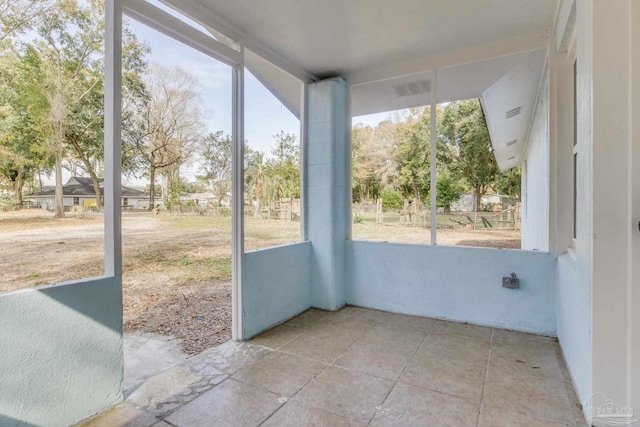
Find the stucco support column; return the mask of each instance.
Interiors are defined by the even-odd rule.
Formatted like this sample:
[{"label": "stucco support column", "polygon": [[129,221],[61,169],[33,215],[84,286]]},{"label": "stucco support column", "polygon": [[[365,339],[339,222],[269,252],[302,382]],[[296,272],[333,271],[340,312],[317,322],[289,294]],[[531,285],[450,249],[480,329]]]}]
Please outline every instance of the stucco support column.
[{"label": "stucco support column", "polygon": [[343,79],[331,79],[307,85],[306,137],[305,164],[306,234],[312,245],[312,264],[311,275],[312,289],[311,306],[329,310],[335,310],[345,305],[344,274],[344,248],[347,235],[346,176],[347,138],[347,85]]}]

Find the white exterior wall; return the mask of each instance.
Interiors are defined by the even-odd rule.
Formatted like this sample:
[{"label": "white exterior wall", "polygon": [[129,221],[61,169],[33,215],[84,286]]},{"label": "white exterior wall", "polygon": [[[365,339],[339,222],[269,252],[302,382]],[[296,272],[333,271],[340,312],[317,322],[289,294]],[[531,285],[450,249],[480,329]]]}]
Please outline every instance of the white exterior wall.
[{"label": "white exterior wall", "polygon": [[[559,255],[556,270],[556,305],[557,333],[562,352],[574,384],[578,398],[581,402],[585,402],[591,395],[591,336],[591,290],[590,283],[584,280],[586,271],[578,271],[577,253],[573,241],[573,161],[574,125],[573,70],[574,50],[556,52],[554,45],[549,54],[555,58],[554,66],[550,72],[555,78],[557,83],[556,90],[549,95],[556,106],[556,116],[551,118],[556,121],[557,135],[555,147],[551,150],[552,158],[555,158],[555,177],[551,178],[556,190],[556,199],[555,226],[551,231],[555,236],[555,249],[550,248]],[[583,186],[587,175],[583,173],[579,178]],[[584,259],[581,257],[580,268],[584,268]],[[573,34],[567,34],[566,38],[571,38]],[[584,102],[584,95],[579,102]]]},{"label": "white exterior wall", "polygon": [[522,249],[527,250],[549,251],[549,118],[549,79],[548,72],[545,72],[541,86],[524,157],[522,176],[523,181],[522,190],[523,205],[522,210]]},{"label": "white exterior wall", "polygon": [[[577,234],[575,249],[560,257],[558,264],[557,290],[558,333],[561,345],[588,420],[592,417],[589,400],[594,394],[635,411],[635,419],[640,415],[640,284],[637,278],[640,261],[640,234],[637,229],[640,215],[640,143],[638,139],[640,115],[640,92],[637,84],[640,67],[640,4],[635,0],[576,0],[577,110]],[[571,224],[567,211],[566,194],[570,189],[565,168],[570,168],[570,155],[562,140],[567,137],[566,125],[568,117],[561,112],[569,107],[562,85],[568,66],[559,54],[558,71],[558,144],[556,153],[558,177],[557,251],[562,252],[572,241],[561,229]],[[593,425],[607,425],[592,418]]]},{"label": "white exterior wall", "polygon": [[[583,55],[578,57],[579,86],[585,96],[590,94],[590,99],[583,102],[585,108],[590,108],[590,127],[579,127],[579,144],[585,145],[585,152],[591,151],[591,157],[579,162],[579,167],[590,172],[592,198],[586,203],[578,202],[592,212],[592,229],[579,225],[578,247],[582,241],[591,241],[592,304],[593,308],[592,329],[592,393],[600,393],[626,407],[635,407],[636,411],[640,410],[640,397],[636,394],[640,389],[640,384],[631,382],[633,371],[640,369],[631,362],[640,356],[637,341],[633,349],[632,334],[638,332],[638,307],[632,306],[633,279],[632,274],[633,264],[631,246],[633,233],[637,247],[637,208],[632,212],[632,193],[638,193],[638,183],[631,180],[635,160],[635,167],[640,166],[637,152],[631,151],[632,87],[630,60],[632,49],[630,33],[633,24],[637,27],[640,22],[631,20],[633,3],[638,7],[636,0],[617,1],[581,0],[578,4],[579,24],[591,22],[591,29],[578,31],[578,49]],[[582,124],[584,111],[578,109],[578,120]],[[588,255],[582,250],[578,250],[579,259]],[[635,221],[631,221],[631,214],[635,212]],[[635,266],[639,262],[636,251]],[[586,192],[580,190],[579,197]]]}]

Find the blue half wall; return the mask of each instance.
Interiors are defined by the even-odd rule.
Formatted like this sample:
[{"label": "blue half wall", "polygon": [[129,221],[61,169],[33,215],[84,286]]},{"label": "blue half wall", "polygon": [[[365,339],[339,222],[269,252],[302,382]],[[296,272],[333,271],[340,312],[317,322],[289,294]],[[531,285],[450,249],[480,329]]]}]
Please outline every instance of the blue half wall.
[{"label": "blue half wall", "polygon": [[122,400],[123,360],[122,335],[122,298],[120,278],[100,278],[2,293],[0,300],[0,427],[43,426],[62,427],[74,424],[101,411]]},{"label": "blue half wall", "polygon": [[248,339],[257,334],[302,312],[310,307],[311,297],[310,269],[311,257],[311,245],[308,241],[300,243],[282,246],[245,253],[242,259],[242,275],[243,339]]},{"label": "blue half wall", "polygon": [[[418,245],[359,241],[346,241],[346,298],[348,304],[401,313],[438,318],[554,336],[556,335],[555,288],[556,257],[548,253],[501,249]],[[503,288],[500,283],[503,276],[508,276],[514,271],[520,279],[521,288],[515,290]]]}]

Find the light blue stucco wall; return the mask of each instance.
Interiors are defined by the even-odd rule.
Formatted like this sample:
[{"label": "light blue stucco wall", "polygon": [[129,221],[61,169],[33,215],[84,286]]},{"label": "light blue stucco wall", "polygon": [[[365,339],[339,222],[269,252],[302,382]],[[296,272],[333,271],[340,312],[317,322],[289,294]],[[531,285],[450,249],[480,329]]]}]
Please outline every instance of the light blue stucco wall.
[{"label": "light blue stucco wall", "polygon": [[331,79],[308,85],[306,94],[308,101],[307,112],[305,172],[305,189],[307,229],[307,237],[312,243],[311,285],[312,289],[312,306],[328,310],[335,310],[345,305],[344,286],[344,245],[347,235],[346,207],[347,191],[345,174],[348,157],[346,139],[347,130],[346,119],[346,108],[347,86],[343,79]]},{"label": "light blue stucco wall", "polygon": [[122,295],[119,279],[103,278],[27,289],[0,294],[0,426],[67,426],[93,415],[122,400],[123,359],[122,338]]},{"label": "light blue stucco wall", "polygon": [[[556,259],[553,254],[502,249],[455,247],[352,241],[346,243],[347,267],[347,303],[355,305],[402,313],[447,319],[548,335],[556,335],[555,290],[555,267]],[[515,272],[520,279],[521,289],[513,290],[501,288],[501,278]]]},{"label": "light blue stucco wall", "polygon": [[272,326],[298,314],[310,307],[311,295],[310,275],[311,245],[308,241],[300,243],[282,246],[245,253],[242,260],[242,304],[243,308],[242,319],[243,338],[247,339],[267,329]]},{"label": "light blue stucco wall", "polygon": [[572,255],[566,253],[558,257],[557,268],[557,285],[556,290],[557,310],[557,334],[567,366],[570,372],[580,401],[584,402],[591,394],[591,385],[590,381],[591,375],[591,291],[589,287],[585,286],[578,281],[576,271],[576,261]]}]

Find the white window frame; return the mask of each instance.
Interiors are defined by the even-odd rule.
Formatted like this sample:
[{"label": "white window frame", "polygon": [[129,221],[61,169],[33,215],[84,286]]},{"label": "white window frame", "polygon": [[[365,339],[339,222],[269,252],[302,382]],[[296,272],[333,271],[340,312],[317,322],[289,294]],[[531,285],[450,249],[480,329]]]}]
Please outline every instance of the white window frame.
[{"label": "white window frame", "polygon": [[577,108],[578,104],[577,89],[577,66],[576,43],[576,35],[574,30],[567,54],[569,60],[572,85],[571,92],[572,99],[571,100],[572,119],[571,130],[571,137],[572,151],[570,163],[570,167],[572,172],[571,179],[572,183],[571,190],[572,205],[570,249],[575,252],[578,238],[577,227],[578,205],[577,201],[578,195],[577,189],[578,185],[578,176],[577,172],[578,168],[579,150],[579,146],[577,136]]},{"label": "white window frame", "polygon": [[234,149],[232,159],[232,183],[234,198],[232,210],[232,340],[243,340],[242,323],[242,308],[241,263],[243,251],[243,198],[244,108],[244,52],[242,47],[237,51],[197,30],[166,12],[142,0],[106,0],[105,9],[105,138],[105,276],[111,276],[122,279],[121,196],[121,142],[122,19],[125,15],[145,25],[195,49],[214,59],[232,67],[232,110],[233,122],[232,139]]}]

